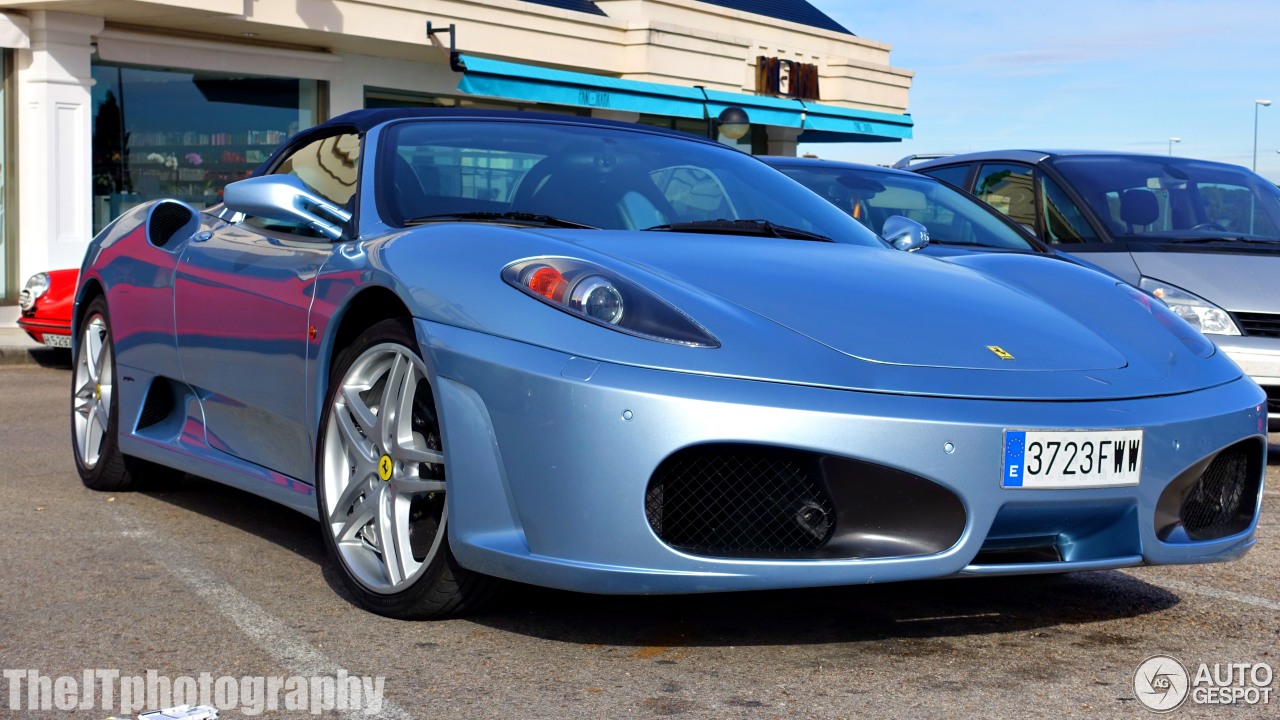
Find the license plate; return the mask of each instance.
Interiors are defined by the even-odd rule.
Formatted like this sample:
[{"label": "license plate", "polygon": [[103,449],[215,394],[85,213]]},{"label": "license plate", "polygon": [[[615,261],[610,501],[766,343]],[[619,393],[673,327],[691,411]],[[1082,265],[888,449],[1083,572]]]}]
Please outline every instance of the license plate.
[{"label": "license plate", "polygon": [[1119,429],[1115,430],[1006,430],[1004,434],[1004,462],[1002,486],[1008,488],[1051,489],[1090,488],[1138,485],[1142,466],[1143,434],[1142,429]]},{"label": "license plate", "polygon": [[58,335],[46,333],[43,336],[43,342],[45,346],[57,348],[71,348],[71,339],[69,335]]}]

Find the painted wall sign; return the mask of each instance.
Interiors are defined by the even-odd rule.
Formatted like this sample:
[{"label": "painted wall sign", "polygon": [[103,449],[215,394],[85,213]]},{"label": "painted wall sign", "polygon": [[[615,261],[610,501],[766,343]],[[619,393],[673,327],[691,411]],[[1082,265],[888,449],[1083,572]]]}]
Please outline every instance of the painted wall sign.
[{"label": "painted wall sign", "polygon": [[775,57],[758,56],[756,68],[756,92],[762,94],[776,95],[815,100],[820,99],[818,67],[814,64],[803,63]]}]

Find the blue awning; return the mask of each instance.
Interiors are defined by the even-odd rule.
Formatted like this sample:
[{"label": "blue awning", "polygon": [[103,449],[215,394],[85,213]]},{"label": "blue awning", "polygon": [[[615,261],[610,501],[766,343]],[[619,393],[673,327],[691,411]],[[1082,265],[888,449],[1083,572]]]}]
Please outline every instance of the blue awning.
[{"label": "blue awning", "polygon": [[727,107],[736,106],[745,110],[753,124],[803,129],[800,142],[848,142],[897,141],[911,137],[911,116],[859,110],[786,98],[730,92],[699,88],[623,79],[464,55],[459,55],[464,74],[457,87],[460,92],[481,96],[578,107],[597,108],[672,117],[701,119],[716,116]]},{"label": "blue awning", "polygon": [[912,138],[913,119],[907,114],[900,115],[815,103],[805,103],[805,120],[799,142],[893,142]]},{"label": "blue awning", "polygon": [[733,93],[707,89],[707,109],[711,117],[716,117],[727,107],[736,106],[745,110],[751,123],[794,128],[802,127],[804,105],[799,100],[761,95],[751,95],[740,93]]},{"label": "blue awning", "polygon": [[696,88],[630,80],[515,63],[461,54],[460,59],[465,69],[457,89],[463,93],[533,102],[634,112],[686,118],[704,118],[703,94]]}]

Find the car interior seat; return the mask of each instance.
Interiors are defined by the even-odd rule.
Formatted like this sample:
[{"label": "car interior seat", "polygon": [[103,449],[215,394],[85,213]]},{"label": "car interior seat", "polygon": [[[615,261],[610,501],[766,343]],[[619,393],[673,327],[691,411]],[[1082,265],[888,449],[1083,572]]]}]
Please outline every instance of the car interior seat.
[{"label": "car interior seat", "polygon": [[[434,212],[448,212],[437,208],[433,208],[430,196],[424,187],[423,179],[403,157],[396,154],[392,163],[391,176],[392,201],[390,210],[391,220],[398,224],[410,219],[430,214]],[[431,182],[433,186],[439,183]],[[434,180],[434,176],[428,179]]]},{"label": "car interior seat", "polygon": [[628,227],[622,206],[623,197],[629,192],[639,192],[649,199],[657,189],[643,172],[638,179],[636,169],[624,161],[602,162],[596,153],[586,153],[568,158],[557,158],[553,165],[544,166],[545,160],[530,170],[520,182],[513,197],[511,210],[543,214],[595,227],[616,229]]},{"label": "car interior seat", "polygon": [[1120,215],[1129,233],[1135,232],[1135,227],[1149,225],[1157,220],[1159,216],[1159,203],[1154,193],[1146,188],[1124,190],[1120,196]]}]

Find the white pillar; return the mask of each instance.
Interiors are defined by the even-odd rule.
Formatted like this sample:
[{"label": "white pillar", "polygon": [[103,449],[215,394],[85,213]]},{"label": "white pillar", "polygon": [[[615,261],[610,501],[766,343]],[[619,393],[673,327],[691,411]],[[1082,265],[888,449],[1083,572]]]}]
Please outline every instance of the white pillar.
[{"label": "white pillar", "polygon": [[360,74],[351,72],[352,68],[345,65],[338,74],[329,83],[329,106],[327,110],[327,117],[332,118],[347,112],[363,109],[365,101],[365,82],[367,78]]},{"label": "white pillar", "polygon": [[92,36],[103,29],[104,19],[58,12],[34,11],[30,13],[30,48],[17,51],[17,132],[19,163],[19,282],[41,270],[80,266],[92,232],[91,203],[91,91],[92,82],[90,63]]},{"label": "white pillar", "polygon": [[767,155],[792,157],[797,156],[799,129],[771,126],[767,130]]}]

